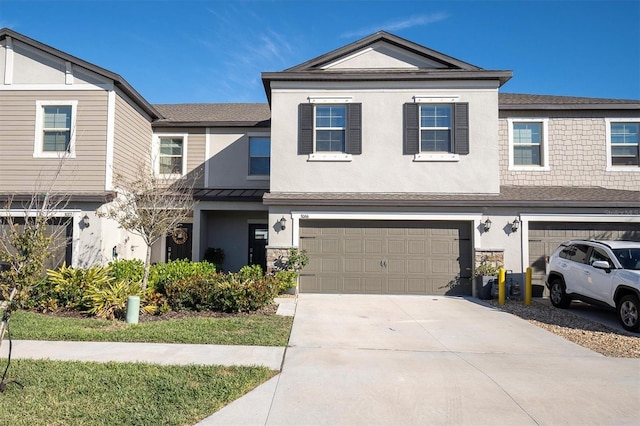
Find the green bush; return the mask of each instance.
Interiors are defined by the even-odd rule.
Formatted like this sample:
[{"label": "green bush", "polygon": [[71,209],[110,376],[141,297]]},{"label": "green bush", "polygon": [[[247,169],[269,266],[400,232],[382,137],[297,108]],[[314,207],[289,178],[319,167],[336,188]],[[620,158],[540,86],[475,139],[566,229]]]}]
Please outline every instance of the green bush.
[{"label": "green bush", "polygon": [[205,261],[201,262],[193,262],[186,260],[175,260],[165,263],[160,263],[152,266],[150,270],[149,283],[149,288],[154,289],[160,293],[166,294],[165,288],[167,284],[179,280],[185,279],[197,275],[207,275],[215,272],[215,265]]},{"label": "green bush", "polygon": [[131,282],[135,282],[142,281],[144,274],[144,261],[137,259],[126,259],[121,260],[116,260],[109,263],[109,267],[110,269],[109,274],[116,281],[125,280]]},{"label": "green bush", "polygon": [[243,266],[237,274],[239,279],[242,281],[250,281],[259,280],[263,278],[264,274],[260,265],[247,265]]},{"label": "green bush", "polygon": [[213,272],[208,274],[197,274],[184,278],[168,282],[164,289],[167,302],[170,308],[174,310],[194,310],[199,311],[209,309],[211,305],[212,287],[218,280],[224,279],[222,274],[217,274]]},{"label": "green bush", "polygon": [[90,286],[100,287],[111,282],[113,279],[109,274],[109,268],[105,267],[95,266],[88,269],[68,267],[64,263],[63,266],[56,270],[47,270],[48,280],[47,285],[48,289],[42,289],[43,292],[56,300],[57,306],[66,308],[77,309],[83,309],[85,306],[84,301],[85,294]]},{"label": "green bush", "polygon": [[116,319],[122,319],[126,316],[127,302],[129,296],[141,296],[141,281],[132,282],[123,280],[114,282],[108,282],[96,285],[91,285],[87,290],[85,296],[85,304],[87,307],[86,311],[98,317],[111,320]]},{"label": "green bush", "polygon": [[272,302],[278,291],[278,281],[272,276],[263,276],[258,279],[243,279],[243,275],[239,273],[237,274],[227,274],[224,280],[220,280],[212,286],[211,308],[225,312],[243,312],[254,311],[268,305]]},{"label": "green bush", "polygon": [[277,272],[273,275],[278,285],[278,294],[286,293],[291,289],[296,288],[297,282],[298,272],[291,270],[282,270]]}]

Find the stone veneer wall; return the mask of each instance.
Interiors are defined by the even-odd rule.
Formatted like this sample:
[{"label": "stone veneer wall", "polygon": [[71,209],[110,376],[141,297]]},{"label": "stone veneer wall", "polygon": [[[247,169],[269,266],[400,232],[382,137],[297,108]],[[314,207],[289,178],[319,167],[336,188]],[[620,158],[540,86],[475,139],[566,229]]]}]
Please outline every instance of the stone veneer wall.
[{"label": "stone veneer wall", "polygon": [[492,264],[496,266],[500,266],[504,265],[504,250],[486,250],[478,249],[475,251],[474,266],[476,268],[483,263],[487,262]]},{"label": "stone veneer wall", "polygon": [[[501,111],[499,122],[499,142],[501,185],[526,186],[550,186],[603,187],[612,189],[633,190],[640,188],[640,167],[630,167],[628,171],[607,171],[607,143],[605,118],[632,117],[640,117],[639,111],[616,112],[612,115],[596,111]],[[509,163],[508,118],[548,118],[549,171],[508,171]]]},{"label": "stone veneer wall", "polygon": [[289,251],[292,247],[285,247],[267,246],[266,251],[266,265],[267,269],[266,273],[270,274],[280,269],[279,264],[288,260]]}]

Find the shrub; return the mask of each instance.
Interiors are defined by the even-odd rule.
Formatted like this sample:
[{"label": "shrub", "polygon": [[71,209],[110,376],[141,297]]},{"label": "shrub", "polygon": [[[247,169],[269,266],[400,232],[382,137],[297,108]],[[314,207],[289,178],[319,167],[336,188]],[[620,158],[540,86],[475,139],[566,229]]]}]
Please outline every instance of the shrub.
[{"label": "shrub", "polygon": [[57,270],[47,270],[49,290],[50,294],[54,296],[57,301],[57,305],[61,307],[77,309],[81,309],[85,306],[84,301],[85,292],[92,286],[100,287],[109,283],[113,280],[109,275],[109,268],[105,267],[95,266],[87,269],[68,267],[64,264]]},{"label": "shrub", "polygon": [[291,289],[296,288],[297,282],[298,272],[294,271],[281,270],[276,272],[274,276],[278,286],[278,294],[287,293]]},{"label": "shrub", "polygon": [[247,265],[243,266],[237,274],[241,281],[250,281],[259,280],[263,278],[264,274],[260,265]]},{"label": "shrub", "polygon": [[125,280],[131,282],[135,282],[142,281],[144,274],[144,261],[137,259],[130,259],[116,260],[108,264],[110,269],[109,274],[116,281]]},{"label": "shrub", "polygon": [[210,308],[211,304],[212,290],[211,292],[212,285],[224,276],[213,272],[208,274],[198,274],[168,282],[164,288],[167,302],[170,308],[174,310],[205,310]]},{"label": "shrub", "polygon": [[243,279],[243,275],[239,273],[237,274],[226,274],[225,279],[217,281],[212,287],[211,307],[216,310],[227,312],[243,312],[254,311],[266,306],[272,302],[278,291],[278,284],[276,279],[272,276],[263,276],[258,279]]},{"label": "shrub", "polygon": [[141,296],[141,281],[131,282],[124,280],[114,282],[110,282],[89,286],[86,292],[85,299],[86,311],[99,317],[112,320],[115,319],[121,319],[125,317],[127,306],[127,301],[129,296]]},{"label": "shrub", "polygon": [[223,263],[225,258],[225,254],[223,248],[218,248],[208,247],[204,254],[203,260],[213,264],[220,268]]},{"label": "shrub", "polygon": [[176,260],[165,263],[156,264],[151,267],[149,281],[149,288],[154,289],[160,293],[166,294],[165,288],[167,284],[179,280],[185,279],[197,275],[207,275],[215,272],[215,265],[205,261],[201,262],[193,262],[186,260]]}]

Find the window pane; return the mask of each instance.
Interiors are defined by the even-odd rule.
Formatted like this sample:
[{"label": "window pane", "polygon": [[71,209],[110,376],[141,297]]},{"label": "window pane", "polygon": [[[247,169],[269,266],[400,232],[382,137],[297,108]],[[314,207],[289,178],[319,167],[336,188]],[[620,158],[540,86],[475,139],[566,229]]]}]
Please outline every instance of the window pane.
[{"label": "window pane", "polygon": [[514,165],[541,165],[540,146],[538,145],[533,145],[529,146],[514,146]]},{"label": "window pane", "polygon": [[250,160],[250,175],[270,175],[270,157],[251,157]]},{"label": "window pane", "polygon": [[514,123],[514,144],[540,144],[542,139],[541,138],[541,133],[542,123]]},{"label": "window pane", "polygon": [[638,156],[637,154],[634,156],[628,156],[612,157],[612,165],[617,166],[636,166],[640,165]]},{"label": "window pane", "polygon": [[250,138],[250,156],[270,156],[270,138]]},{"label": "window pane", "polygon": [[321,128],[319,127],[345,128],[346,106],[316,106],[316,127]]},{"label": "window pane", "polygon": [[638,136],[640,124],[636,123],[611,123],[611,142],[614,144],[638,144],[639,140]]},{"label": "window pane", "polygon": [[58,128],[67,129],[71,127],[71,106],[48,106],[44,108],[44,128]]},{"label": "window pane", "polygon": [[169,157],[165,156],[160,158],[159,162],[160,164],[159,170],[160,174],[182,174],[182,157]]},{"label": "window pane", "polygon": [[320,130],[316,132],[317,137],[316,142],[316,151],[329,151],[344,152],[344,146],[345,132],[342,130]]},{"label": "window pane", "polygon": [[451,107],[447,105],[421,105],[421,127],[451,127]]},{"label": "window pane", "polygon": [[170,155],[182,155],[182,149],[183,143],[182,139],[178,138],[161,138],[160,151],[161,154]]},{"label": "window pane", "polygon": [[421,130],[421,151],[434,152],[450,152],[451,145],[450,144],[450,130]]},{"label": "window pane", "polygon": [[56,131],[45,131],[43,137],[43,151],[49,152],[68,151],[69,145],[70,135],[70,131],[64,131],[60,132]]}]

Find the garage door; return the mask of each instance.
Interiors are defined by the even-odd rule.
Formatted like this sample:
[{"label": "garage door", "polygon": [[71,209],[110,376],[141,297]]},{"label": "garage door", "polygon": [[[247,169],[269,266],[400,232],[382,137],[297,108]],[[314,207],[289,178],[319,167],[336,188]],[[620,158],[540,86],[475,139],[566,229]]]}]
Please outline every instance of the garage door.
[{"label": "garage door", "polygon": [[534,295],[543,293],[544,281],[546,270],[546,264],[545,259],[557,248],[559,244],[567,240],[574,239],[628,240],[640,241],[640,224],[620,223],[572,223],[550,222],[529,222],[529,263],[532,268],[532,284],[534,288]]},{"label": "garage door", "polygon": [[413,221],[301,221],[300,236],[300,248],[306,250],[310,260],[309,265],[301,273],[299,291],[309,293],[342,293],[471,295],[471,288],[469,282],[472,261],[471,226],[469,222]]}]

